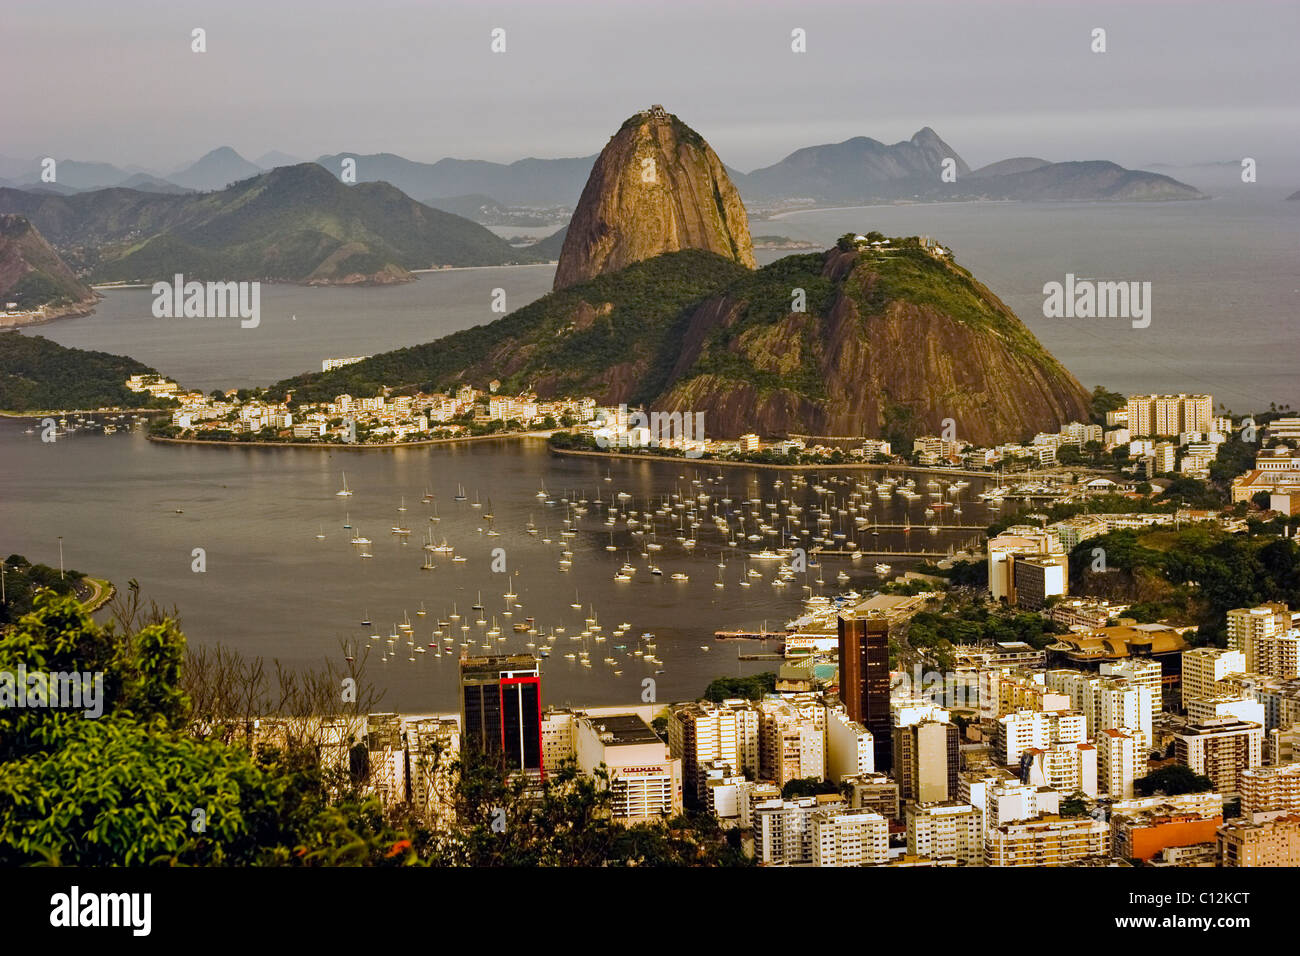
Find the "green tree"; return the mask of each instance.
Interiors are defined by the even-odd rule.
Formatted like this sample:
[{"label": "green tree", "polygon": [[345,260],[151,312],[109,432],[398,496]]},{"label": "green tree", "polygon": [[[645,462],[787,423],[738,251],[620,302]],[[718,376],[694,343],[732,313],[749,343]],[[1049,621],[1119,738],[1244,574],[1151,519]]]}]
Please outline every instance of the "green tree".
[{"label": "green tree", "polygon": [[1159,792],[1171,796],[1192,793],[1209,792],[1214,786],[1210,778],[1196,773],[1188,766],[1181,764],[1173,764],[1154,771],[1134,781],[1134,788],[1140,796],[1150,796]]}]

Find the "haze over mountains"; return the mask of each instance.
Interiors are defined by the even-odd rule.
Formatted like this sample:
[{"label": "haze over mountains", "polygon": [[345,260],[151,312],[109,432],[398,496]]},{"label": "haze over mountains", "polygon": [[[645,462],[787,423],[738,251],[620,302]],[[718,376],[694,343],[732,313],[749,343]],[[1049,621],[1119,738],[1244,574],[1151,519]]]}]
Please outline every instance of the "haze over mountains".
[{"label": "haze over mountains", "polygon": [[[1203,198],[1195,188],[1158,173],[1126,169],[1102,160],[1057,163],[1028,157],[1008,159],[974,170],[932,128],[924,127],[907,140],[889,145],[865,136],[799,149],[772,165],[746,173],[724,167],[743,199],[750,204],[799,200],[813,204],[942,199],[1107,200],[1139,201]],[[337,176],[345,159],[355,159],[358,182],[386,182],[422,202],[453,211],[469,197],[482,197],[478,205],[575,207],[597,155],[551,159],[525,158],[510,164],[448,157],[429,164],[390,153],[336,153],[319,156],[315,161]],[[298,158],[273,150],[251,162],[229,147],[219,147],[181,169],[168,172],[120,168],[107,163],[61,160],[56,183],[42,183],[40,161],[0,158],[0,185],[60,192],[116,187],[166,192],[185,189],[210,192],[274,167],[299,163]],[[956,182],[943,182],[940,177],[944,161],[951,159]]]}]

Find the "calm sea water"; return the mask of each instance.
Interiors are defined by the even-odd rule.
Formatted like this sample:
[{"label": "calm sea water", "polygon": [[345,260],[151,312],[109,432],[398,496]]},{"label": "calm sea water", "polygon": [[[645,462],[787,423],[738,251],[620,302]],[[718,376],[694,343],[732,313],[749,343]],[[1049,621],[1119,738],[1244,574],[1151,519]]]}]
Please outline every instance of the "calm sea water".
[{"label": "calm sea water", "polygon": [[[691,485],[718,472],[699,465],[631,463],[604,464],[552,457],[538,444],[512,442],[361,453],[155,445],[134,434],[75,434],[50,446],[25,433],[26,423],[0,422],[0,550],[54,564],[61,534],[69,565],[120,584],[136,577],[149,597],[178,606],[191,641],[230,645],[296,664],[341,654],[338,641],[366,644],[370,632],[386,634],[408,613],[424,641],[454,603],[463,614],[482,591],[488,621],[495,613],[512,649],[526,641],[508,626],[526,616],[580,632],[582,618],[569,603],[593,606],[606,631],[620,623],[657,634],[662,667],[620,659],[620,677],[601,661],[622,640],[590,645],[592,669],[564,659],[566,637],[544,667],[546,700],[596,703],[639,702],[643,677],[653,676],[660,700],[697,695],[712,677],[773,667],[736,661],[736,645],[711,641],[713,630],[782,623],[798,610],[800,592],[760,582],[741,590],[742,563],[728,556],[723,589],[713,588],[721,542],[702,534],[694,555],[667,539],[658,562],[665,576],[652,578],[626,530],[611,535],[592,511],[575,539],[558,538],[563,509],[534,498],[542,484],[556,496],[655,495],[756,488],[764,498],[776,497],[775,474],[727,470],[719,484]],[[1300,207],[1261,187],[1259,192],[1226,189],[1206,202],[1159,204],[1015,204],[896,206],[803,213],[752,225],[756,234],[781,234],[825,244],[849,230],[934,235],[1010,306],[1082,382],[1127,391],[1207,391],[1239,412],[1276,402],[1300,403],[1293,322],[1300,294]],[[402,286],[369,290],[264,286],[261,327],[241,330],[235,320],[153,320],[149,290],[110,291],[95,314],[33,330],[63,344],[130,355],[203,389],[264,384],[317,367],[323,357],[365,354],[411,345],[493,319],[493,290],[502,289],[512,310],[548,292],[554,269],[540,266],[439,272]],[[1148,330],[1115,320],[1048,320],[1041,317],[1042,285],[1066,274],[1152,282],[1155,314]],[[455,707],[455,659],[425,653],[381,663],[375,653],[367,670],[388,693],[385,705],[413,710]],[[423,573],[419,535],[431,527],[469,560]],[[522,608],[504,618],[505,578],[488,567],[492,547],[504,547]],[[493,501],[500,537],[488,537],[481,512],[452,502],[458,485]],[[373,559],[359,559],[342,525],[350,522],[372,539]],[[389,533],[403,495],[413,536],[406,544]],[[860,561],[849,586],[868,590],[875,581],[871,558]],[[442,522],[431,526],[420,498],[428,488],[436,494]],[[612,575],[628,556],[640,569],[630,584],[615,583]],[[556,548],[565,539],[575,554],[572,571],[558,572]],[[923,545],[943,549],[970,532],[944,532]],[[530,517],[556,541],[548,547],[524,531]],[[987,523],[985,508],[968,503],[963,523]],[[884,532],[873,545],[901,550],[905,537]],[[192,549],[207,553],[207,572],[191,572]],[[334,497],[346,468],[353,498]],[[884,512],[900,522],[905,506],[896,501]],[[691,575],[685,584],[667,579],[675,569]],[[838,567],[826,561],[827,591]]]},{"label": "calm sea water", "polygon": [[[455,607],[470,624],[478,601],[508,639],[492,646],[522,651],[528,638],[510,627],[532,615],[541,629],[566,627],[544,667],[546,700],[596,703],[639,702],[644,677],[654,677],[660,700],[695,696],[713,677],[774,668],[775,663],[738,662],[736,643],[713,641],[715,629],[777,627],[799,612],[804,583],[818,593],[838,593],[837,571],[851,573],[850,586],[866,592],[877,583],[876,557],[824,559],[820,586],[816,569],[780,591],[771,585],[777,562],[750,562],[764,576],[741,588],[747,558],[710,527],[698,529],[695,552],[686,552],[660,518],[659,551],[645,551],[664,574],[652,576],[640,542],[621,521],[611,533],[596,504],[624,492],[635,509],[664,495],[732,497],[731,511],[751,494],[773,502],[785,494],[805,504],[823,500],[811,486],[795,495],[772,484],[790,474],[694,465],[553,457],[538,440],[423,447],[385,452],[342,452],[156,444],[137,432],[108,436],[84,429],[48,445],[24,422],[0,419],[0,523],[4,551],[55,564],[62,535],[66,565],[124,585],[135,577],[146,596],[179,608],[186,635],[199,644],[221,643],[296,665],[344,655],[339,641],[374,649],[366,672],[388,693],[384,704],[410,710],[455,708],[456,660],[397,646],[397,657],[383,664],[371,633],[387,635],[408,616],[422,645]],[[858,534],[860,547],[875,550],[943,550],[969,540],[973,531]],[[565,659],[592,608],[607,633],[624,621],[632,626],[625,638],[587,644],[593,668]],[[921,523],[930,497],[872,503],[877,521]],[[592,502],[574,537],[563,538],[564,497]],[[465,563],[437,553],[435,571],[422,571],[424,534],[452,545]],[[647,665],[630,654],[642,632],[655,632],[662,665]],[[963,493],[963,515],[947,523],[987,524],[987,508],[972,502],[978,483]],[[613,581],[625,560],[638,569],[630,583]],[[350,541],[356,533],[371,539],[369,560]],[[574,552],[570,571],[558,570],[564,542]],[[504,548],[505,574],[491,569],[494,548]],[[504,614],[509,583],[523,606]],[[206,572],[193,571],[195,548],[205,549]],[[413,531],[408,539],[390,533],[397,522]],[[352,497],[337,497],[345,472]],[[915,562],[886,557],[897,571]],[[853,489],[836,484],[834,494],[842,498]],[[556,503],[535,497],[544,486]],[[671,581],[674,571],[689,575],[687,582]],[[453,501],[462,484],[469,501]]]}]

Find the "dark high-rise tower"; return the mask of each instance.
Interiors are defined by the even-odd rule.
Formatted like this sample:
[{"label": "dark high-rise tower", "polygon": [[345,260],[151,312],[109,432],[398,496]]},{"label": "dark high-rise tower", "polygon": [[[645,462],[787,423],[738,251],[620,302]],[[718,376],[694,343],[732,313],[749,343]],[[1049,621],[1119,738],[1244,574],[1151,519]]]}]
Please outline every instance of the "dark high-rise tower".
[{"label": "dark high-rise tower", "polygon": [[462,658],[460,666],[462,749],[492,755],[502,755],[506,767],[542,773],[540,672],[538,659],[531,655],[511,655]]},{"label": "dark high-rise tower", "polygon": [[889,703],[890,688],[888,634],[888,622],[882,617],[857,618],[841,614],[838,619],[840,696],[850,718],[865,726],[872,734],[876,771],[886,771],[892,768],[892,725]]}]

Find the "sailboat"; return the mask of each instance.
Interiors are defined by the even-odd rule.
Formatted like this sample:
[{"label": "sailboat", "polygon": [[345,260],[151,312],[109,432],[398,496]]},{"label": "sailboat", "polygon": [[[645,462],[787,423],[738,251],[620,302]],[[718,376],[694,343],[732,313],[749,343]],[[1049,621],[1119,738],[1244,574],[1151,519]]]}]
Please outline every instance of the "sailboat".
[{"label": "sailboat", "polygon": [[454,497],[454,500],[459,501],[465,501],[466,497],[464,489],[462,484],[458,484],[458,489],[457,493]]},{"label": "sailboat", "polygon": [[352,526],[350,522],[350,513],[345,512],[345,523],[343,526],[344,529],[352,529]]},{"label": "sailboat", "polygon": [[336,496],[340,497],[353,496],[353,491],[348,488],[346,480],[346,472],[342,472],[342,479],[343,485],[342,489],[336,492]]},{"label": "sailboat", "polygon": [[323,524],[322,524],[318,533],[315,537],[319,540],[324,540],[326,536],[323,530]]}]

